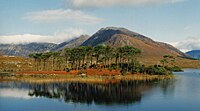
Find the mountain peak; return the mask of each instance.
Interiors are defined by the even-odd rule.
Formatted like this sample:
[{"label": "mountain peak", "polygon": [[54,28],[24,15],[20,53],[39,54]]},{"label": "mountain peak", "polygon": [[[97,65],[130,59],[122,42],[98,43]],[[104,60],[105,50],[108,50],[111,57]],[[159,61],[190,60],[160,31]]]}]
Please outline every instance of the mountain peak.
[{"label": "mountain peak", "polygon": [[61,50],[65,48],[72,48],[80,46],[81,44],[87,40],[90,36],[85,34],[86,35],[80,35],[80,36],[73,39],[72,40],[63,42],[57,45],[57,46],[50,50],[55,51]]},{"label": "mountain peak", "polygon": [[122,27],[104,27],[106,28],[102,28],[97,32],[108,31],[115,31],[119,33],[117,34],[122,34],[135,35],[139,35],[139,34],[134,32]]},{"label": "mountain peak", "polygon": [[121,27],[106,27],[104,28],[99,29],[101,30],[128,30],[128,29]]},{"label": "mountain peak", "polygon": [[35,43],[14,45],[7,44],[7,45],[0,44],[0,52],[7,52],[4,54],[13,55],[26,55],[30,53],[37,52],[41,52],[49,50],[54,51],[58,51],[63,49],[67,47],[72,48],[80,46],[80,45],[85,46],[96,46],[100,44],[104,44],[116,47],[119,47],[127,45],[132,46],[138,48],[142,50],[142,55],[149,57],[154,57],[159,56],[161,59],[163,55],[168,54],[185,56],[186,55],[174,47],[168,44],[164,43],[157,42],[143,35],[134,32],[122,27],[104,27],[106,28],[102,28],[95,33],[91,37],[87,35],[82,35],[73,39],[69,41],[66,41],[62,43],[58,44],[52,44],[48,43],[48,44],[43,43],[39,44]]},{"label": "mountain peak", "polygon": [[[154,42],[153,40],[142,35],[129,30],[125,28],[119,27],[105,27],[107,28],[102,28],[94,34],[86,41],[81,45],[88,45],[95,46],[100,43],[102,43],[108,40],[113,36],[119,34],[128,36],[132,37],[137,38],[143,41],[149,41]],[[123,37],[122,35],[121,37]]]},{"label": "mountain peak", "polygon": [[179,55],[186,56],[182,52],[172,46],[168,44],[157,42],[153,40],[152,39],[138,33],[136,33],[125,28],[119,27],[105,27],[107,28],[102,28],[94,34],[87,40],[81,45],[84,46],[96,46],[100,44],[104,44],[112,46],[117,47],[128,45],[141,49],[143,53],[142,54],[146,56],[152,56],[157,55],[160,57],[161,57],[166,54]]},{"label": "mountain peak", "polygon": [[199,59],[200,59],[200,50],[192,50],[185,53],[187,54],[194,58]]}]

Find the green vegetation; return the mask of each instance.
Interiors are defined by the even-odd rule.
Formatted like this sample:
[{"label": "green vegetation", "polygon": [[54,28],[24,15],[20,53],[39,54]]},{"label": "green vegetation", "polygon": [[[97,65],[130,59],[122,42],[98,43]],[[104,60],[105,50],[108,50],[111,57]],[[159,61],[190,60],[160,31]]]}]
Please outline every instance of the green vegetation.
[{"label": "green vegetation", "polygon": [[164,68],[170,71],[172,71],[176,72],[183,71],[180,67],[174,65],[176,61],[176,60],[173,56],[169,55],[164,55],[162,60],[160,61],[163,65]]},{"label": "green vegetation", "polygon": [[[147,67],[143,65],[141,65],[137,59],[141,52],[141,50],[130,46],[119,47],[115,48],[109,46],[103,45],[99,45],[95,47],[87,46],[82,46],[70,49],[71,48],[67,48],[62,51],[58,52],[53,52],[39,53],[31,54],[28,56],[32,58],[33,71],[61,71],[65,70],[65,71],[69,72],[72,70],[79,70],[84,71],[84,70],[89,68],[100,69],[104,69],[106,68],[110,70],[120,70],[123,75],[130,73],[134,74],[135,73],[139,73],[155,75],[162,75],[171,74],[173,70],[174,71],[178,71],[182,70],[178,67],[173,65],[176,61],[174,57],[170,55],[165,55],[163,56],[163,60],[161,60],[162,66],[160,65],[149,66]],[[172,66],[174,67],[169,67]]]}]

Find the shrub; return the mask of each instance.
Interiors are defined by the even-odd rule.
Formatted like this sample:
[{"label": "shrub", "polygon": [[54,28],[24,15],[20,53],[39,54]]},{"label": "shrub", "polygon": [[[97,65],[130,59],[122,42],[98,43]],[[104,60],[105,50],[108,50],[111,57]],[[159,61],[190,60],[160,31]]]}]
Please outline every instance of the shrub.
[{"label": "shrub", "polygon": [[127,73],[127,69],[124,68],[120,71],[122,75],[128,74]]},{"label": "shrub", "polygon": [[155,66],[150,66],[145,69],[145,71],[147,74],[158,75],[162,75],[171,74],[171,71],[165,68],[165,67],[154,65]]},{"label": "shrub", "polygon": [[110,69],[115,70],[117,69],[117,65],[115,64],[111,64],[110,67]]},{"label": "shrub", "polygon": [[166,69],[174,72],[179,72],[183,71],[180,67],[176,66],[172,66],[174,67],[165,67]]},{"label": "shrub", "polygon": [[63,69],[67,72],[70,72],[70,69],[68,68]]},{"label": "shrub", "polygon": [[180,67],[176,66],[175,66],[171,68],[173,69],[170,71],[179,72],[183,71]]}]

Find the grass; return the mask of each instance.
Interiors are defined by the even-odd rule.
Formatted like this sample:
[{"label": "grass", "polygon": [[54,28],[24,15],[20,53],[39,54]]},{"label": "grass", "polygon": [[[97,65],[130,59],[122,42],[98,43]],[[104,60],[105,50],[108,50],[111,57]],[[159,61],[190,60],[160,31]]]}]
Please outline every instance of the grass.
[{"label": "grass", "polygon": [[[28,71],[26,70],[31,70],[30,59],[26,58],[18,57],[0,56],[0,71],[19,71],[15,74],[9,75],[9,73],[5,74],[0,74],[0,81],[17,81],[38,82],[57,82],[55,81],[62,82],[78,82],[97,83],[101,83],[118,82],[122,80],[126,80],[124,81],[131,80],[147,80],[162,79],[166,79],[173,78],[173,75],[155,75],[135,74],[131,74],[121,75],[120,71],[118,70],[113,70],[111,71],[107,69],[103,70],[99,69],[88,69],[85,71],[87,75],[87,77],[81,77],[80,75],[76,75],[81,72],[79,71],[72,71],[68,72],[64,71]],[[176,65],[181,67],[184,68],[200,68],[200,60],[192,60],[179,57],[175,58],[177,59]],[[141,61],[141,64],[145,64],[147,66],[152,65],[160,63],[159,62],[162,58],[157,57],[153,57],[147,58],[143,57],[138,59]]]},{"label": "grass", "polygon": [[81,75],[73,74],[62,74],[64,73],[56,74],[24,74],[20,73],[22,74],[16,74],[1,76],[0,81],[22,81],[27,82],[34,83],[59,82],[73,82],[90,83],[99,83],[103,84],[110,83],[116,83],[122,81],[132,81],[136,80],[147,81],[156,80],[169,79],[175,77],[172,75],[156,75],[138,74],[133,74],[121,75],[117,74],[107,75],[89,74],[87,76],[83,77]]},{"label": "grass", "polygon": [[[181,57],[177,56],[176,59],[176,63],[174,65],[178,66],[182,68],[200,68],[200,60],[194,60]],[[143,57],[143,56],[139,58],[140,63],[146,65],[144,66],[156,65],[154,64],[158,64],[162,65],[161,64],[159,61],[164,58],[156,56],[147,57]]]},{"label": "grass", "polygon": [[[14,71],[12,72],[21,71],[27,71],[32,69],[31,63],[31,59],[19,57],[7,56],[1,56],[0,54],[0,71],[10,71],[8,72]],[[200,68],[200,60],[193,60],[180,57],[176,57],[176,61],[175,65],[183,68]],[[146,66],[154,65],[156,64],[160,64],[159,60],[163,59],[162,57],[158,56],[148,56],[150,57],[145,56],[141,56],[139,59],[140,63],[145,65]]]}]

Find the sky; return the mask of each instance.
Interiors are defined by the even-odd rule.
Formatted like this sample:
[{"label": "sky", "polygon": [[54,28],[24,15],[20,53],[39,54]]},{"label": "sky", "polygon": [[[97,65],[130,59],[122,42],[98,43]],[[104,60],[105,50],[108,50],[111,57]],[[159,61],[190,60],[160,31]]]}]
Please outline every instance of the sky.
[{"label": "sky", "polygon": [[185,52],[189,50],[200,49],[200,0],[0,0],[0,43],[13,43],[18,44],[18,43],[41,42],[47,42],[60,43],[75,38],[82,34],[87,34],[91,35],[98,31],[99,29],[112,26],[115,27],[123,27],[135,32],[142,34],[153,39],[154,40],[169,43],[181,50]]}]

